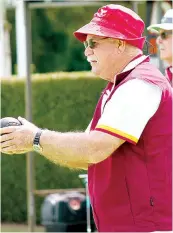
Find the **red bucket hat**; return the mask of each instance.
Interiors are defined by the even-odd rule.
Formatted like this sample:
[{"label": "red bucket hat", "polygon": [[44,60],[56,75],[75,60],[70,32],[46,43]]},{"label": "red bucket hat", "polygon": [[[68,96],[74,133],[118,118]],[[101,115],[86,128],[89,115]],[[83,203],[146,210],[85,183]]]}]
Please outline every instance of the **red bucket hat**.
[{"label": "red bucket hat", "polygon": [[83,43],[86,39],[88,33],[94,35],[107,37],[124,40],[125,41],[130,44],[141,49],[142,49],[145,41],[145,37],[142,36],[144,29],[145,25],[143,21],[135,12],[130,9],[120,5],[109,4],[98,9],[97,13],[95,13],[93,18],[89,23],[82,27],[78,30],[74,32],[74,36]]}]

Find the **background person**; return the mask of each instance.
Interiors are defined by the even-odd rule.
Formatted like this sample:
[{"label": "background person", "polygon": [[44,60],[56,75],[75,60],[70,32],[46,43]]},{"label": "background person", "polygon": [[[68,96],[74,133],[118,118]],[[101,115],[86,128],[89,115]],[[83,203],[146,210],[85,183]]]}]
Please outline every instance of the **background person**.
[{"label": "background person", "polygon": [[85,132],[68,132],[64,133],[41,129],[24,119],[19,117],[23,125],[2,128],[0,132],[1,152],[8,154],[17,154],[35,150],[47,158],[56,163],[72,167],[88,169],[88,187],[95,221],[98,231],[107,232],[144,232],[172,230],[172,209],[171,204],[172,198],[171,175],[172,167],[172,93],[170,84],[156,67],[150,64],[148,56],[143,55],[142,51],[145,40],[143,33],[145,25],[141,18],[133,11],[123,6],[111,4],[101,7],[95,14],[91,21],[73,34],[85,45],[85,55],[95,74],[109,82],[100,97],[90,124]]},{"label": "background person", "polygon": [[173,9],[169,9],[165,14],[162,19],[160,24],[156,24],[150,25],[147,29],[152,31],[158,34],[158,36],[156,42],[158,46],[159,51],[160,59],[166,62],[168,67],[166,68],[165,72],[165,76],[167,77],[173,87],[173,70],[172,66],[173,60]]}]

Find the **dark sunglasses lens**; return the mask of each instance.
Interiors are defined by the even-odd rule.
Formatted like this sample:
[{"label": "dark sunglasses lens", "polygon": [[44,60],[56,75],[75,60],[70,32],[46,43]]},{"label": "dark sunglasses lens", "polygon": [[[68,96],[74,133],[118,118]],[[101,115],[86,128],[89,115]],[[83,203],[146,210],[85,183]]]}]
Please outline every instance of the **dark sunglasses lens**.
[{"label": "dark sunglasses lens", "polygon": [[164,32],[163,31],[160,35],[160,36],[162,39],[166,39],[167,37],[166,33]]},{"label": "dark sunglasses lens", "polygon": [[84,47],[87,48],[88,47],[92,49],[96,46],[95,45],[96,41],[95,43],[91,38],[89,41],[84,41]]},{"label": "dark sunglasses lens", "polygon": [[94,48],[95,44],[95,42],[91,39],[90,38],[88,45],[89,43],[89,46],[92,50]]}]

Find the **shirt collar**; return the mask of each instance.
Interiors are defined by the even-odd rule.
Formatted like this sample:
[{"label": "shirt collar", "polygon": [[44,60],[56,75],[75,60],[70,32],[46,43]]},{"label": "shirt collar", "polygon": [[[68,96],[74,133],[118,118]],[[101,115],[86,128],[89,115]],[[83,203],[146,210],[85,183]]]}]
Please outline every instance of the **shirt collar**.
[{"label": "shirt collar", "polygon": [[171,66],[170,65],[169,69],[172,74],[173,72],[173,67]]},{"label": "shirt collar", "polygon": [[135,67],[148,58],[150,56],[141,55],[136,56],[134,59],[131,60],[129,64],[125,67],[121,73],[134,69]]},{"label": "shirt collar", "polygon": [[148,61],[150,60],[149,56],[144,55],[140,54],[141,55],[138,55],[131,60],[123,70],[124,71],[120,71],[122,72],[118,74],[114,77],[114,82],[116,85],[122,81],[136,66],[145,61],[149,62]]}]

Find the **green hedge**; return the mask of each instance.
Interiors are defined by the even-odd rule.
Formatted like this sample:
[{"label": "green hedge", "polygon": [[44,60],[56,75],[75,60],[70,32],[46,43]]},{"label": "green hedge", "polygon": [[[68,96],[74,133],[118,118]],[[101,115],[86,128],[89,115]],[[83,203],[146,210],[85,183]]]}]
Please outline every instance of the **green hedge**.
[{"label": "green hedge", "polygon": [[[84,130],[87,126],[92,116],[93,112],[101,91],[105,85],[105,81],[94,77],[89,73],[70,73],[72,74],[64,73],[60,74],[52,74],[42,75],[42,78],[37,78],[37,75],[34,76],[32,83],[32,99],[33,123],[40,127],[61,131],[61,132],[68,131]],[[1,164],[1,193],[2,201],[1,205],[2,209],[1,217],[3,222],[25,222],[27,219],[26,192],[26,155],[2,155]],[[74,171],[67,168],[57,166],[40,155],[34,153],[35,161],[35,169],[36,189],[48,189],[71,188],[84,187],[78,177],[79,171]],[[24,93],[25,85],[24,81],[14,78],[8,81],[2,80],[1,89],[1,117],[11,116],[15,117],[19,116],[25,116],[25,97]],[[37,223],[40,223],[40,207],[44,199],[36,196],[36,209]]]}]

